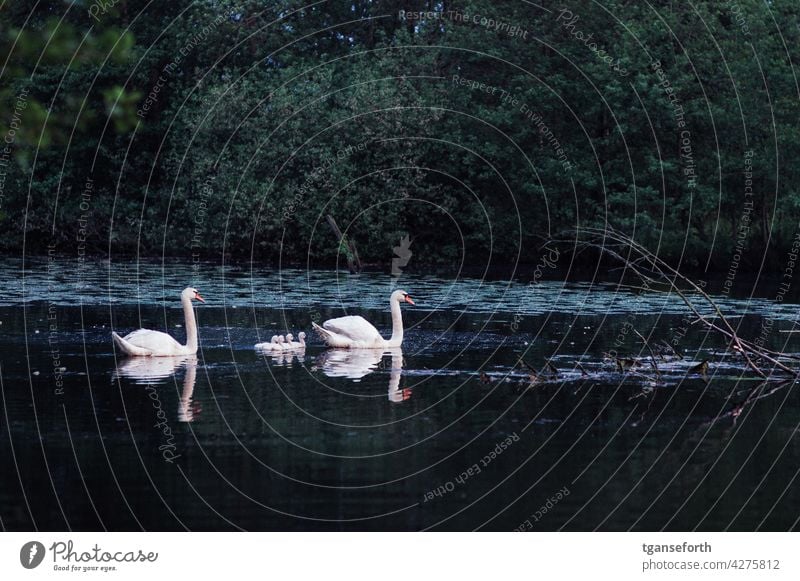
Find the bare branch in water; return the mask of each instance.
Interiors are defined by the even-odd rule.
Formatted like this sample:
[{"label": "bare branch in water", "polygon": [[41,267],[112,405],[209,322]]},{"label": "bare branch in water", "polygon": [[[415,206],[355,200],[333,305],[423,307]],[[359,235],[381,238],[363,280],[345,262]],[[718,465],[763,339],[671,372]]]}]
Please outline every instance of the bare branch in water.
[{"label": "bare branch in water", "polygon": [[632,328],[635,334],[642,340],[644,344],[650,352],[652,365],[658,377],[660,378],[661,374],[656,361],[656,357],[654,352],[647,340],[639,331],[634,328]]},{"label": "bare branch in water", "polygon": [[[766,363],[771,365],[770,373],[777,369],[794,377],[798,377],[798,371],[786,365],[778,358],[796,358],[781,352],[773,351],[741,338],[726,318],[717,304],[699,285],[628,236],[611,228],[582,228],[577,231],[576,239],[569,242],[577,245],[594,248],[620,262],[640,279],[642,283],[641,290],[652,292],[673,293],[681,299],[694,316],[696,321],[725,337],[732,349],[743,356],[748,366],[760,377],[766,378],[770,375],[759,366]],[[702,314],[696,296],[715,313],[713,317]],[[648,347],[647,341],[637,332]]]}]

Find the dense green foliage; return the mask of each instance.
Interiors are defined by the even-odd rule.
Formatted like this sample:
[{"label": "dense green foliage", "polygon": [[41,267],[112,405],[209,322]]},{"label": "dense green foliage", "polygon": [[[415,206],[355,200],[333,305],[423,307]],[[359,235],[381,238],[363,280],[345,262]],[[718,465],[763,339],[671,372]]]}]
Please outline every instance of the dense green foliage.
[{"label": "dense green foliage", "polygon": [[[152,3],[110,2],[11,2],[0,8],[2,69],[0,130],[5,138],[18,115],[0,198],[5,250],[76,252],[77,239],[93,252],[250,257],[259,260],[333,262],[339,249],[323,217],[332,213],[368,263],[388,264],[400,239],[408,233],[417,263],[480,264],[486,260],[535,262],[543,239],[574,226],[611,224],[633,234],[671,260],[688,266],[726,269],[737,251],[744,262],[781,264],[798,230],[800,179],[797,169],[800,90],[797,75],[800,5],[794,0],[751,0],[691,2],[614,0],[528,3],[521,1],[332,0],[314,3],[197,0]],[[421,10],[438,12],[418,17],[409,13]]]}]

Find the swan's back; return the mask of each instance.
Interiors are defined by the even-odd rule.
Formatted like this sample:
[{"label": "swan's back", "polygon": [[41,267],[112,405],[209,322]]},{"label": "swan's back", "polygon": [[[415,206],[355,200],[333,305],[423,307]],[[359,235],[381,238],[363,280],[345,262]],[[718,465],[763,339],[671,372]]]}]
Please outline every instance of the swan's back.
[{"label": "swan's back", "polygon": [[149,350],[154,353],[168,355],[178,355],[183,354],[187,351],[185,347],[179,343],[171,336],[163,332],[145,329],[138,329],[125,336],[123,340],[134,346]]},{"label": "swan's back", "polygon": [[365,319],[360,316],[346,316],[338,318],[327,320],[323,323],[323,327],[327,330],[337,334],[342,335],[354,341],[369,343],[383,340],[377,329]]}]

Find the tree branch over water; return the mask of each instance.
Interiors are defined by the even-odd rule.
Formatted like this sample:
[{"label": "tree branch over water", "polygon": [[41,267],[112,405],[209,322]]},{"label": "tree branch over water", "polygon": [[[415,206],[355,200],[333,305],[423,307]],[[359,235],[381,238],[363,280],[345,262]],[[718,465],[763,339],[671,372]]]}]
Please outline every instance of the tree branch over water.
[{"label": "tree branch over water", "polygon": [[[625,234],[611,228],[580,228],[575,233],[575,239],[562,241],[574,244],[576,248],[592,248],[622,263],[625,268],[636,275],[642,282],[641,290],[677,295],[695,316],[695,323],[700,322],[709,329],[725,337],[731,348],[743,356],[747,364],[755,373],[764,378],[770,377],[773,371],[778,370],[794,377],[798,377],[798,371],[783,363],[780,358],[796,358],[781,352],[770,350],[740,337],[711,296],[704,291],[702,287],[657,256],[648,249]],[[703,314],[703,306],[709,307],[715,315],[711,316]]]}]

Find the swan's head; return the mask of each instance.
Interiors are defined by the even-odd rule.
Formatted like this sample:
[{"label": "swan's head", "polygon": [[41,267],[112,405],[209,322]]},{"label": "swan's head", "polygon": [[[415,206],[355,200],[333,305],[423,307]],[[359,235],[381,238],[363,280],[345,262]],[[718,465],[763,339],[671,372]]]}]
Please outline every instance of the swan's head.
[{"label": "swan's head", "polygon": [[277,335],[273,335],[270,341],[273,343],[277,343],[278,341],[278,337]]},{"label": "swan's head", "polygon": [[306,337],[306,333],[301,331],[298,335],[298,338],[302,341],[304,341]]},{"label": "swan's head", "polygon": [[293,334],[290,333],[286,335],[286,341],[291,342],[292,342],[294,338]]},{"label": "swan's head", "polygon": [[277,337],[278,343],[284,343],[285,341],[285,339],[283,335],[278,335],[278,339]]},{"label": "swan's head", "polygon": [[403,290],[397,290],[392,293],[391,298],[392,301],[402,302],[406,302],[412,305],[415,305],[414,301],[413,301],[408,293]]},{"label": "swan's head", "polygon": [[197,300],[203,303],[205,303],[204,299],[201,296],[198,290],[192,287],[188,287],[182,291],[181,296],[182,299]]}]

